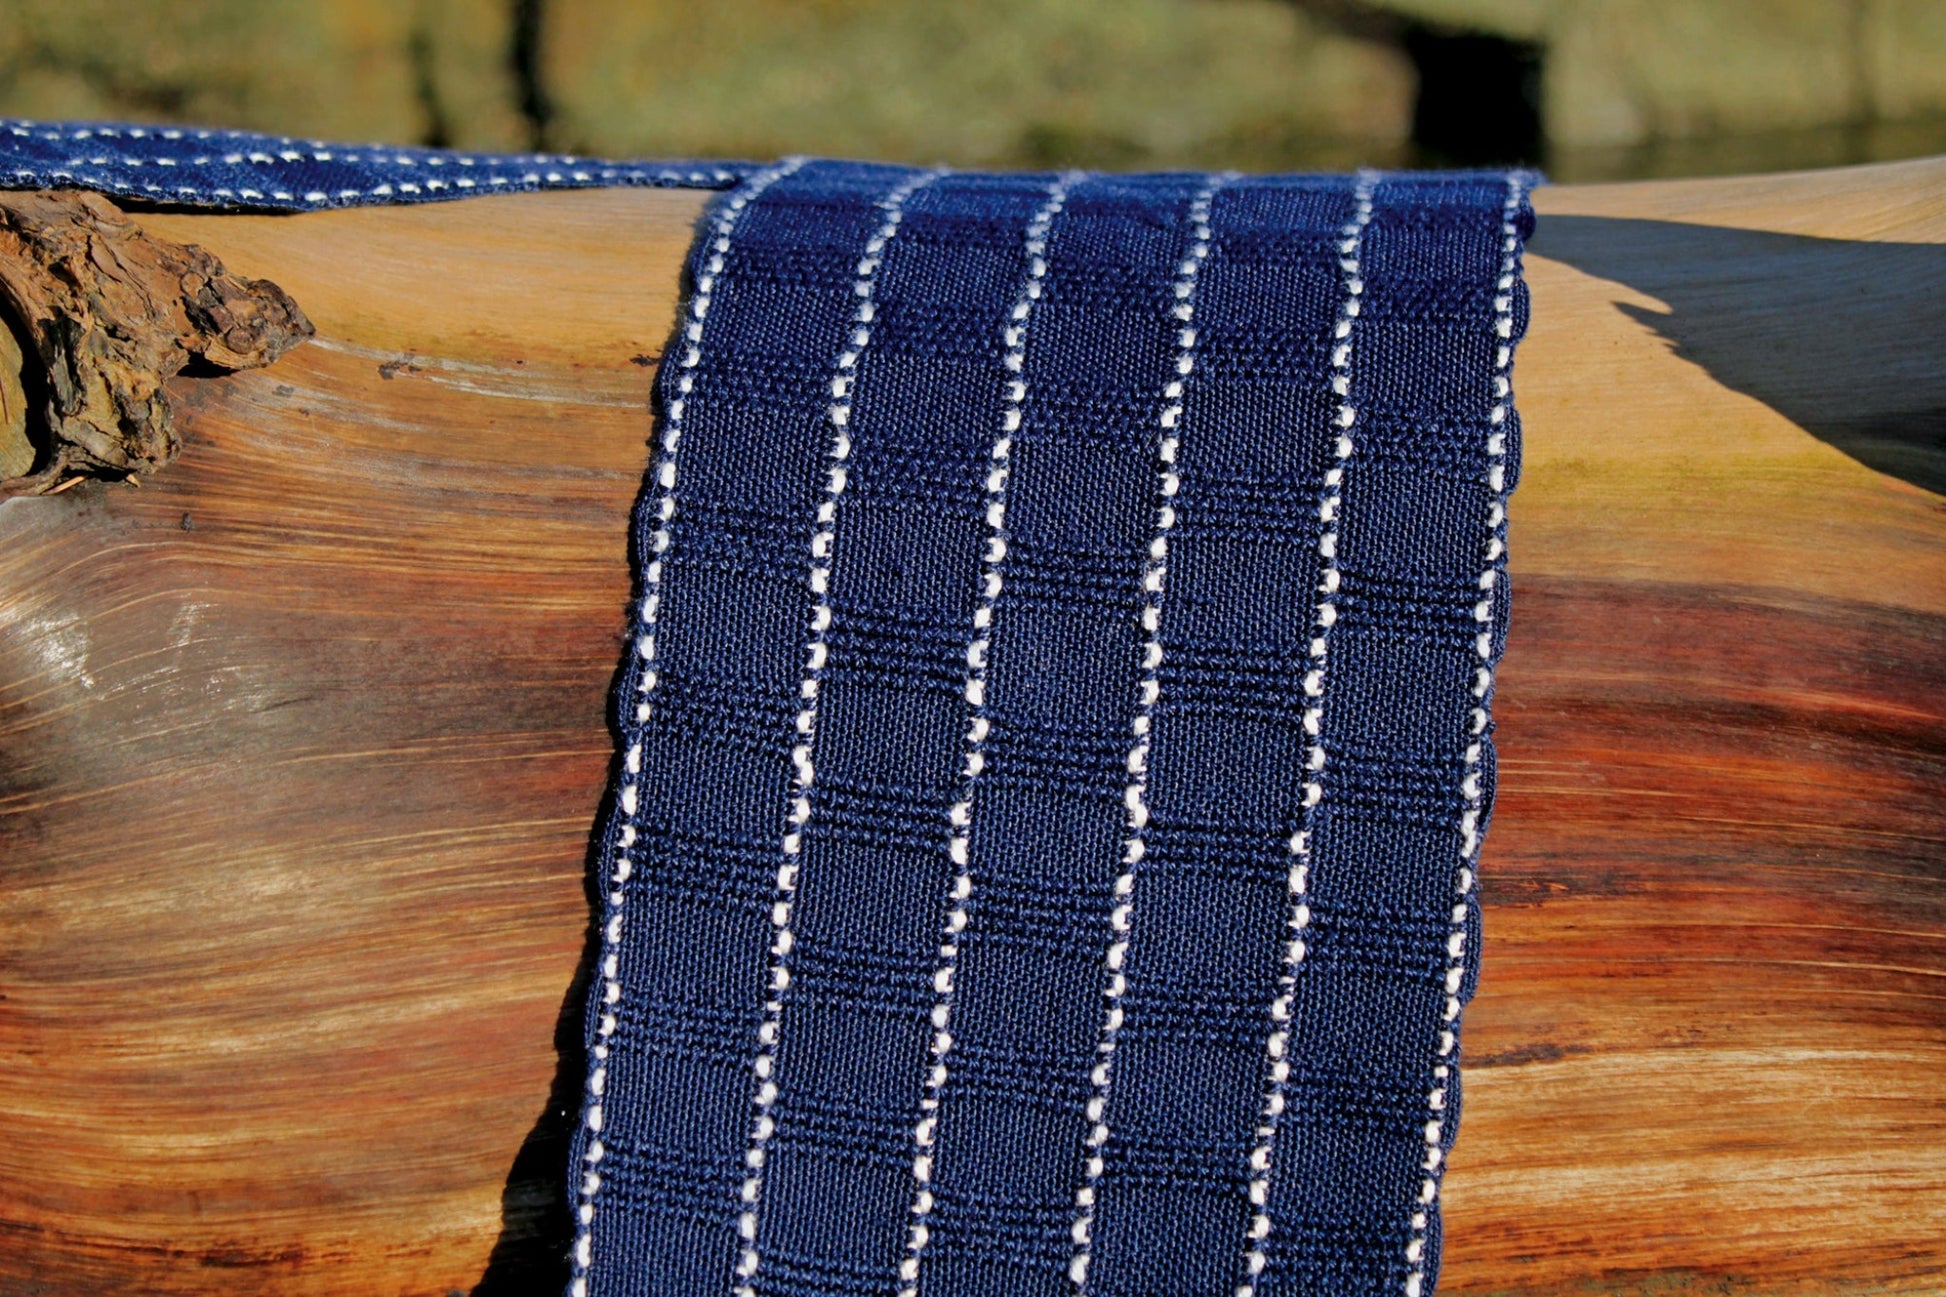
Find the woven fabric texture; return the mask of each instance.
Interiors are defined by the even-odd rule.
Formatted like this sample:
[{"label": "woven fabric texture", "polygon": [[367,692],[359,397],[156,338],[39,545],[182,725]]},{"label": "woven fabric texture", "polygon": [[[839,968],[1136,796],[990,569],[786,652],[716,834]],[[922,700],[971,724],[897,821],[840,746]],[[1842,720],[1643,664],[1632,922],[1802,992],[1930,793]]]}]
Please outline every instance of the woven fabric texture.
[{"label": "woven fabric texture", "polygon": [[409,204],[499,193],[599,187],[727,188],[757,169],[748,164],[731,162],[608,161],[553,154],[502,155],[378,144],[352,145],[239,131],[107,122],[48,122],[0,118],[0,188],[81,188],[151,204],[245,211],[303,211],[352,206]]},{"label": "woven fabric texture", "polygon": [[1288,177],[939,174],[857,164],[792,162],[757,173],[718,204],[691,257],[692,296],[662,372],[659,453],[638,512],[639,627],[617,697],[622,749],[603,849],[604,940],[588,1017],[591,1069],[573,1183],[575,1293],[966,1296],[1430,1293],[1437,1272],[1439,1179],[1459,1116],[1457,1028],[1480,948],[1472,868],[1492,796],[1491,678],[1507,619],[1504,504],[1518,461],[1509,364],[1526,315],[1518,254],[1532,220],[1520,175]]},{"label": "woven fabric texture", "polygon": [[698,231],[683,319],[662,366],[656,455],[636,513],[637,622],[616,695],[617,768],[598,843],[603,936],[587,1017],[590,1072],[569,1175],[574,1297],[632,1294],[845,1297],[1429,1296],[1438,1272],[1440,1178],[1459,1118],[1458,1032],[1481,945],[1473,868],[1493,797],[1490,699],[1508,612],[1504,508],[1519,462],[1510,364],[1527,315],[1519,252],[1533,222],[1520,173],[1330,177],[973,175],[837,162],[629,164],[322,143],[189,128],[0,122],[0,187],[81,187],[167,205],[286,211],[604,184],[728,189]]}]

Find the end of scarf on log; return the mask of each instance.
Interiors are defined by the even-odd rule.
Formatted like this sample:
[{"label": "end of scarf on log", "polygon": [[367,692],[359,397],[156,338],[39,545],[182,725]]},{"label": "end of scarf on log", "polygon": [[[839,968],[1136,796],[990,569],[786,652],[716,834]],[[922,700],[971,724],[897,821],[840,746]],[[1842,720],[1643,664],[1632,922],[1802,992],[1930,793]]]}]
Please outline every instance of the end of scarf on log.
[{"label": "end of scarf on log", "polygon": [[207,250],[147,235],[110,201],[91,193],[60,191],[0,192],[0,380],[0,496],[52,492],[81,478],[136,479],[172,462],[181,448],[166,383],[186,369],[194,375],[266,366],[314,333],[313,326],[290,296],[272,282],[234,277]]}]

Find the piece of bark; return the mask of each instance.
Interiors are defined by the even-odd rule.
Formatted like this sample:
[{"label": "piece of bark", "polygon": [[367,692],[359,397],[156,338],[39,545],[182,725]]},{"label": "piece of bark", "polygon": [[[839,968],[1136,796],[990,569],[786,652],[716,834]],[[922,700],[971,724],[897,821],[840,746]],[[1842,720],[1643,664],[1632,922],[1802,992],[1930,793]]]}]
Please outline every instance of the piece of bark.
[{"label": "piece of bark", "polygon": [[10,328],[0,326],[0,482],[24,476],[31,472],[37,455],[33,443],[27,434],[28,406],[22,379],[23,358],[18,342]]},{"label": "piece of bark", "polygon": [[174,459],[180,446],[165,382],[195,362],[224,371],[261,367],[313,334],[313,327],[295,301],[274,283],[229,275],[219,260],[202,248],[150,236],[107,200],[90,192],[0,192],[0,294],[20,355],[0,355],[0,366],[20,378],[0,381],[0,403],[7,420],[0,432],[0,494],[37,493],[76,475],[125,477],[150,473]]}]

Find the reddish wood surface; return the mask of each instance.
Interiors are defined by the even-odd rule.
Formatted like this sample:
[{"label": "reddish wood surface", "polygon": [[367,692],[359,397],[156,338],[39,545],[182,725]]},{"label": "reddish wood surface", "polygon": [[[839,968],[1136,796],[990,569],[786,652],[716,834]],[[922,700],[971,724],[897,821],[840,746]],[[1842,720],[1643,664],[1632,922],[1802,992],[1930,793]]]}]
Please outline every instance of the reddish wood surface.
[{"label": "reddish wood surface", "polygon": [[[694,196],[604,194],[289,219],[151,220],[274,273],[314,314],[321,336],[267,371],[183,384],[185,455],[139,490],[99,484],[0,505],[0,1116],[0,1292],[443,1293],[478,1283],[505,1228],[499,1291],[540,1291],[550,1248],[536,1237],[560,1208],[558,1122],[555,1033],[584,953],[583,859],[610,758],[602,712],[627,616],[626,519],[646,461],[651,359],[668,329]],[[511,1186],[507,1176],[537,1122],[542,1135]]]},{"label": "reddish wood surface", "polygon": [[[667,331],[696,195],[604,192],[282,218],[147,216],[144,223],[290,289],[320,333],[270,370],[182,383],[184,457],[142,488],[98,486],[0,504],[0,1293],[523,1293],[555,1290],[565,1126],[581,1074],[571,1049],[589,912],[583,862],[610,754],[601,711],[625,624],[627,511],[645,461],[650,361]],[[1946,499],[1931,487],[1945,319],[1946,165],[1926,164],[1799,177],[1546,191],[1531,273],[1536,321],[1517,369],[1528,469],[1515,506],[1516,619],[1501,688],[1501,797],[1482,875],[1489,936],[1481,995],[1469,1015],[1465,1124],[1448,1183],[1446,1294],[1836,1294],[1941,1292],[1946,1241]],[[1736,229],[1782,231],[1795,243],[1723,244]],[[1807,274],[1831,284],[1813,311],[1791,293]],[[1918,342],[1870,335],[1889,311]]]},{"label": "reddish wood surface", "polygon": [[[1449,1176],[1445,1294],[1816,1295],[1946,1292],[1946,693],[1946,499],[1936,493],[1946,459],[1946,167],[1934,163],[1766,179],[1543,191],[1530,269],[1535,324],[1517,365],[1527,468],[1513,507],[1514,624],[1499,682],[1500,796],[1482,870],[1487,939],[1481,993],[1468,1018],[1465,1122]],[[1835,441],[1900,474],[1874,471]]]}]

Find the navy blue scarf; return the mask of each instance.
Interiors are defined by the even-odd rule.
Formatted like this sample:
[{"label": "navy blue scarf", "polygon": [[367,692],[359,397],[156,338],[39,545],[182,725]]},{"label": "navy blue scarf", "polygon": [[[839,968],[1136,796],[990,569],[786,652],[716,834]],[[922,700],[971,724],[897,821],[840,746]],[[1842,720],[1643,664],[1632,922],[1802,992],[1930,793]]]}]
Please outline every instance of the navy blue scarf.
[{"label": "navy blue scarf", "polygon": [[1521,175],[975,175],[848,163],[630,165],[347,148],[224,133],[19,125],[0,137],[0,177],[193,204],[289,209],[589,184],[731,187],[699,230],[683,321],[662,365],[656,457],[636,514],[637,625],[616,699],[621,756],[602,839],[603,941],[587,1017],[591,1070],[569,1186],[577,1222],[572,1293],[1139,1297],[1432,1292],[1438,1261],[1440,1180],[1459,1117],[1458,1030],[1480,951],[1474,866],[1493,795],[1490,699],[1507,617],[1505,504],[1519,459],[1509,371],[1526,312],[1519,249],[1532,224]]}]

